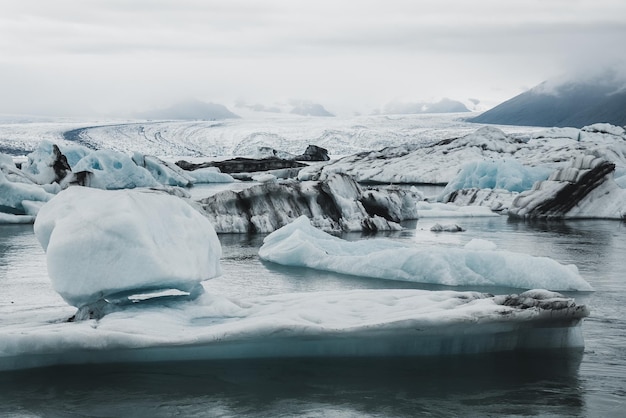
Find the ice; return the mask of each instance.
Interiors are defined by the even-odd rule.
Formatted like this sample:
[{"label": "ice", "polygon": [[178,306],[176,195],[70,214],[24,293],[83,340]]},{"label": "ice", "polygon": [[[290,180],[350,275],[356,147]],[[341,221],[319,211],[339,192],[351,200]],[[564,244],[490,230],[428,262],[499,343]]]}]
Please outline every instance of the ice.
[{"label": "ice", "polygon": [[238,192],[224,191],[200,200],[203,213],[207,216],[219,233],[272,232],[302,215],[310,217],[316,226],[328,231],[364,231],[397,230],[402,229],[398,222],[416,217],[415,203],[422,195],[405,190],[365,191],[349,176],[336,174],[323,181],[298,182],[292,181],[262,183]]},{"label": "ice", "polygon": [[128,156],[120,152],[107,150],[99,150],[91,153],[80,160],[73,169],[79,183],[85,186],[102,189],[126,189],[138,187],[157,187],[159,184],[147,169],[138,166]]},{"label": "ice", "polygon": [[539,182],[530,190],[519,194],[512,203],[508,213],[512,216],[526,218],[561,219],[591,218],[612,219],[626,219],[626,191],[613,180],[615,165],[593,155],[588,155],[575,158],[568,167],[564,167],[552,173],[548,180]]},{"label": "ice", "polygon": [[560,295],[538,290],[517,295],[495,296],[473,292],[403,290],[353,290],[277,295],[240,299],[233,299],[206,293],[195,300],[182,303],[133,304],[100,319],[77,322],[45,321],[0,327],[0,370],[67,364],[222,359],[305,357],[437,356],[543,349],[582,349],[584,344],[580,326],[581,319],[589,314],[587,309]]},{"label": "ice", "polygon": [[233,177],[228,174],[220,172],[219,168],[215,167],[206,167],[187,172],[187,175],[193,178],[195,183],[231,183],[235,181]]},{"label": "ice", "polygon": [[46,252],[48,271],[54,289],[71,305],[81,307],[116,294],[130,291],[169,288],[190,292],[203,280],[209,279],[220,274],[219,260],[221,255],[221,246],[211,223],[180,198],[158,192],[145,190],[127,190],[109,191],[73,186],[61,192],[41,208],[34,225],[35,235]]},{"label": "ice", "polygon": [[[55,195],[46,192],[40,185],[9,181],[1,169],[0,171],[0,211],[12,215],[29,215],[29,217],[36,215],[38,206],[36,202],[45,202],[51,199]],[[1,223],[7,223],[15,221],[15,218],[4,216]],[[21,222],[29,218],[17,218]]]},{"label": "ice", "polygon": [[35,180],[39,184],[49,184],[55,182],[60,183],[63,179],[71,170],[66,158],[62,153],[58,146],[49,141],[41,141],[36,149],[28,155],[28,159],[22,166],[22,170]]},{"label": "ice", "polygon": [[328,234],[313,227],[306,217],[301,218],[267,236],[259,252],[261,259],[284,265],[305,267],[359,276],[454,286],[463,285],[494,285],[525,289],[542,288],[553,290],[588,291],[593,289],[579,274],[575,265],[563,265],[552,259],[544,257],[535,257],[524,254],[491,249],[476,243],[466,248],[447,248],[439,247],[419,248],[385,239],[374,239],[350,242]]},{"label": "ice", "polygon": [[502,189],[514,192],[519,192],[530,189],[536,181],[545,180],[553,170],[546,167],[526,167],[517,161],[512,159],[495,161],[477,161],[466,164],[452,181],[447,184],[444,190],[441,194],[446,195],[457,190],[471,188],[488,189]]},{"label": "ice", "polygon": [[188,175],[188,172],[175,165],[162,160],[156,157],[145,155],[135,152],[132,157],[132,161],[140,167],[146,168],[158,182],[164,185],[169,186],[189,187],[196,181],[193,177]]},{"label": "ice", "polygon": [[494,217],[501,216],[497,213],[492,211],[489,207],[483,206],[460,206],[453,204],[421,201],[416,204],[418,218],[451,218],[474,217]]}]

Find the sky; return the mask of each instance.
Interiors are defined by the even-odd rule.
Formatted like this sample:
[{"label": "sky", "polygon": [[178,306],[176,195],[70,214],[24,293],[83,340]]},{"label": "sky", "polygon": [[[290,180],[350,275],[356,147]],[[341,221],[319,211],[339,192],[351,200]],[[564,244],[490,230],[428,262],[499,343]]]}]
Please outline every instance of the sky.
[{"label": "sky", "polygon": [[445,97],[469,103],[469,99],[477,99],[483,108],[493,106],[553,77],[575,70],[588,69],[619,61],[626,42],[626,1],[620,0],[312,0],[220,0],[3,0],[0,6],[0,113],[74,116],[123,114],[169,106],[177,101],[193,98],[232,106],[236,101],[269,106],[293,100],[313,100],[336,114],[368,113],[392,101],[435,101]]}]

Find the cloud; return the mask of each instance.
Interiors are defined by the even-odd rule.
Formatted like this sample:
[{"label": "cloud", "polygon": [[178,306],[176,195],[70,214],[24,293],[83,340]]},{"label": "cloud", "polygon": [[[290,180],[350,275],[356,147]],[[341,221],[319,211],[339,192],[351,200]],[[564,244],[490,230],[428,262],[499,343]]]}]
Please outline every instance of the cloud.
[{"label": "cloud", "polygon": [[295,2],[284,0],[251,1],[157,0],[55,0],[24,0],[4,5],[0,21],[0,66],[4,67],[0,90],[13,92],[0,98],[0,111],[28,96],[32,101],[74,107],[77,102],[88,103],[95,108],[118,110],[124,107],[140,107],[154,102],[192,96],[215,101],[243,97],[251,101],[269,102],[280,97],[302,97],[326,104],[333,101],[335,106],[378,106],[400,95],[426,100],[432,97],[480,97],[483,103],[516,95],[521,85],[533,85],[578,63],[593,62],[599,57],[619,55],[626,39],[626,2],[605,0],[499,1],[495,0],[418,2],[406,0],[380,0]]}]

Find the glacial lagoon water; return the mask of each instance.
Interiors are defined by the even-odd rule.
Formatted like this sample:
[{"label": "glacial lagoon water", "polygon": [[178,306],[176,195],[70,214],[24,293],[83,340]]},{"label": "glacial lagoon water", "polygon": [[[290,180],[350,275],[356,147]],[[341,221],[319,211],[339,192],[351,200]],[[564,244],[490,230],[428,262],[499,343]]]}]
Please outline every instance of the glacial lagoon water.
[{"label": "glacial lagoon water", "polygon": [[[404,231],[374,235],[344,234],[347,239],[370,239],[382,236],[426,246],[459,246],[476,237],[493,241],[501,249],[551,257],[563,263],[577,265],[583,277],[593,285],[595,292],[567,294],[590,307],[592,315],[582,324],[586,347],[583,353],[558,352],[527,355],[492,355],[437,359],[390,359],[279,360],[60,367],[0,373],[0,416],[20,417],[43,416],[93,416],[291,417],[534,416],[583,416],[598,417],[623,416],[626,402],[626,223],[611,221],[578,221],[551,223],[526,223],[501,218],[433,219],[408,223]],[[223,235],[223,276],[204,283],[206,291],[239,297],[278,293],[361,288],[414,288],[438,290],[445,287],[356,277],[274,265],[260,261],[256,253],[262,242],[262,235]],[[0,328],[5,320],[23,321],[61,312],[74,313],[51,288],[46,275],[45,256],[28,225],[1,225],[0,238]],[[458,223],[466,229],[466,233],[431,233],[433,223]],[[455,288],[496,293],[513,293],[515,288]]]}]

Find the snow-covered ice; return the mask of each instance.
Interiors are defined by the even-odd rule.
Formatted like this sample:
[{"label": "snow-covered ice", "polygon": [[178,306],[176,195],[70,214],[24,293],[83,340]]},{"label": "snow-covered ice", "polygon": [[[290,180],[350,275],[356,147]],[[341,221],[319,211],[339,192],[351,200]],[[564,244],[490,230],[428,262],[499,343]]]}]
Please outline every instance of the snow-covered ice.
[{"label": "snow-covered ice", "polygon": [[41,208],[34,225],[35,234],[46,252],[48,272],[54,288],[70,305],[80,307],[120,293],[133,291],[170,288],[190,292],[202,281],[220,275],[219,261],[221,254],[221,246],[211,223],[182,199],[155,191],[135,190],[107,191],[73,186],[61,192]]},{"label": "snow-covered ice", "polygon": [[267,236],[258,254],[262,259],[284,265],[305,267],[359,276],[455,286],[460,285],[470,285],[479,286],[496,285],[523,289],[544,288],[552,290],[591,291],[592,287],[580,275],[575,265],[563,265],[550,258],[533,256],[490,248],[470,242],[465,248],[446,248],[440,247],[418,248],[386,239],[373,239],[350,242],[328,234],[312,226],[306,216],[300,218]]},{"label": "snow-covered ice", "polygon": [[217,167],[206,167],[187,172],[187,175],[193,178],[195,183],[231,183],[236,180],[230,175],[225,173],[221,173]]},{"label": "snow-covered ice", "polygon": [[422,201],[416,204],[417,214],[417,218],[452,218],[475,217],[495,217],[500,215],[486,206],[461,206],[449,203],[442,203]]}]

